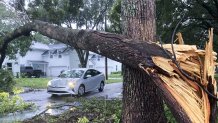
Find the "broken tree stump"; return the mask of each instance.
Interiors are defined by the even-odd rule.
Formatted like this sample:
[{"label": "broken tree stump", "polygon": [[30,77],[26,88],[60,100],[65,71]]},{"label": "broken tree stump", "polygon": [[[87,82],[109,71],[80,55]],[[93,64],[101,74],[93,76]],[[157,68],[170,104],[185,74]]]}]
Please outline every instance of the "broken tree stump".
[{"label": "broken tree stump", "polygon": [[[175,51],[176,59],[172,58],[167,59],[160,56],[153,56],[152,60],[155,65],[155,68],[143,68],[143,66],[139,66],[147,73],[151,76],[155,78],[156,81],[154,81],[156,84],[162,91],[170,108],[175,110],[176,107],[181,109],[180,115],[184,115],[188,118],[181,119],[181,116],[174,116],[179,118],[180,122],[204,123],[215,122],[216,116],[216,100],[211,95],[217,97],[217,84],[215,78],[214,79],[216,57],[217,53],[213,52],[213,30],[209,31],[209,40],[206,44],[205,50],[200,50],[194,45],[173,44],[174,49]],[[162,47],[173,54],[172,47],[171,49],[171,44],[166,44]],[[179,109],[178,110],[175,112],[179,112]],[[211,94],[209,96],[208,92]]]}]

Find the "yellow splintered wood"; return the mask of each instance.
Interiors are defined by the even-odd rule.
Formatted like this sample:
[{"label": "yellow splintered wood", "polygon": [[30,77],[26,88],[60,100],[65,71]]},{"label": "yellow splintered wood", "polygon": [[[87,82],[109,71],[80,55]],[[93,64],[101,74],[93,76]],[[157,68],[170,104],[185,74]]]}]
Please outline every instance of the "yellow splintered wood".
[{"label": "yellow splintered wood", "polygon": [[176,34],[178,38],[178,43],[182,45],[184,44],[184,41],[181,33],[179,32]]},{"label": "yellow splintered wood", "polygon": [[156,65],[161,69],[168,73],[170,76],[174,75],[176,74],[172,71],[174,71],[173,67],[169,64],[169,60],[170,62],[171,60],[161,57],[155,56],[157,57],[152,57],[152,59],[155,64]]},{"label": "yellow splintered wood", "polygon": [[188,61],[184,61],[186,62],[181,62],[180,65],[181,68],[191,74],[196,76],[196,77],[200,78],[200,65],[199,64],[195,64],[195,63]]},{"label": "yellow splintered wood", "polygon": [[210,106],[208,98],[208,96],[202,89],[202,98],[204,105],[203,103],[204,107],[204,111],[203,109],[204,113],[205,121],[203,122],[208,123],[209,123],[210,111]]},{"label": "yellow splintered wood", "polygon": [[203,123],[205,118],[204,117],[203,111],[198,107],[200,107],[203,105],[202,102],[203,104],[202,100],[199,99],[196,93],[193,93],[192,89],[190,89],[188,85],[182,80],[181,79],[177,79],[173,77],[170,78],[162,75],[160,75],[161,80],[163,80],[166,84],[166,88],[170,91],[173,96],[178,102],[182,107],[188,115],[188,116],[191,120],[194,123]]},{"label": "yellow splintered wood", "polygon": [[[197,54],[202,55],[204,56],[205,54],[205,50],[201,50],[199,49],[195,51]],[[216,52],[212,52],[213,56],[217,56],[217,53]]]},{"label": "yellow splintered wood", "polygon": [[[180,51],[178,52],[183,51],[196,51],[197,49],[196,45],[181,45],[173,44],[175,52],[176,51]],[[172,51],[172,49],[171,44],[165,44],[164,43],[163,48],[168,50],[171,51]]]},{"label": "yellow splintered wood", "polygon": [[[153,57],[152,59],[154,63],[159,69],[154,70],[154,68],[152,72],[157,72],[158,76],[163,82],[167,89],[177,101],[181,106],[184,110],[193,123],[209,123],[210,115],[210,111],[211,109],[209,99],[207,93],[202,90],[194,81],[200,82],[206,89],[209,82],[213,84],[214,88],[214,94],[217,95],[217,86],[215,79],[214,80],[215,65],[218,65],[217,63],[215,63],[217,53],[213,52],[213,28],[209,32],[209,40],[206,46],[205,50],[198,50],[195,45],[178,45],[174,44],[175,54],[177,58],[176,60],[180,67],[179,69],[174,62],[173,64],[172,59],[168,59],[160,57]],[[162,46],[172,53],[171,44],[166,44]],[[192,80],[187,77],[181,72],[180,68],[187,73],[191,77],[196,80]]]}]

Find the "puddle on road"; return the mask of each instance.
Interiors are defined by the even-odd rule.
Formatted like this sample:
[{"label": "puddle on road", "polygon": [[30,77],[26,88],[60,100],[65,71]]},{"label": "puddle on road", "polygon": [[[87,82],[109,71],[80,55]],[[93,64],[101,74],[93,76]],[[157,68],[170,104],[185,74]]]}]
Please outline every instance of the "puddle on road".
[{"label": "puddle on road", "polygon": [[[23,121],[23,120],[31,118],[39,114],[45,110],[47,108],[38,107],[37,109],[29,111],[26,111],[14,113],[12,114],[13,113],[4,116],[0,116],[0,123],[9,123],[17,121]],[[48,110],[44,113],[51,115],[58,115],[69,109],[73,106],[77,106],[82,105],[78,102],[73,102],[75,103],[58,103],[60,104],[54,103],[47,103]],[[68,105],[66,106],[60,106],[61,105]],[[59,107],[60,108],[56,108],[58,105]]]}]

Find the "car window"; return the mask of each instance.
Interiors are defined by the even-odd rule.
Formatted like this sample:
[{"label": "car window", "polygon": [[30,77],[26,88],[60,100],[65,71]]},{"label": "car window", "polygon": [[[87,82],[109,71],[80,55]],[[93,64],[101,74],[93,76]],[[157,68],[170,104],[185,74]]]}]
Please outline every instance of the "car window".
[{"label": "car window", "polygon": [[83,75],[84,71],[82,70],[71,70],[70,73],[70,78],[79,78]]},{"label": "car window", "polygon": [[87,75],[91,75],[92,77],[91,70],[87,70],[84,76],[85,78]]},{"label": "car window", "polygon": [[96,70],[91,70],[92,74],[92,76],[95,76],[100,74],[100,72]]},{"label": "car window", "polygon": [[64,78],[79,78],[83,75],[84,71],[82,70],[71,70],[69,71],[65,71],[60,74],[59,77]]}]

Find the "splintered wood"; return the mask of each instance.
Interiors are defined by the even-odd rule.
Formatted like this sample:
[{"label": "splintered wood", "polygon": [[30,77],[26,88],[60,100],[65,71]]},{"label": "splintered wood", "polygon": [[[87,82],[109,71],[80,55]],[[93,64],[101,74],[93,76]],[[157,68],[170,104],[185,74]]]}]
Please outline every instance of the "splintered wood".
[{"label": "splintered wood", "polygon": [[[152,72],[156,72],[164,84],[165,87],[172,95],[184,110],[190,119],[194,123],[209,123],[210,113],[210,104],[208,94],[199,87],[195,82],[201,83],[205,89],[208,89],[208,85],[210,82],[213,86],[214,90],[212,93],[216,96],[217,88],[216,84],[216,80],[214,79],[215,67],[216,54],[213,50],[213,35],[212,30],[209,33],[209,40],[206,45],[205,50],[199,50],[195,45],[191,45],[175,44],[173,45],[177,59],[175,60],[179,63],[179,68],[171,59],[167,59],[162,57],[152,57],[152,59],[157,68],[154,68]],[[166,44],[162,47],[167,50],[173,54],[171,44]],[[192,79],[188,78],[187,75],[191,77]],[[184,72],[187,74],[184,76]],[[184,41],[179,41],[182,42]]]}]

